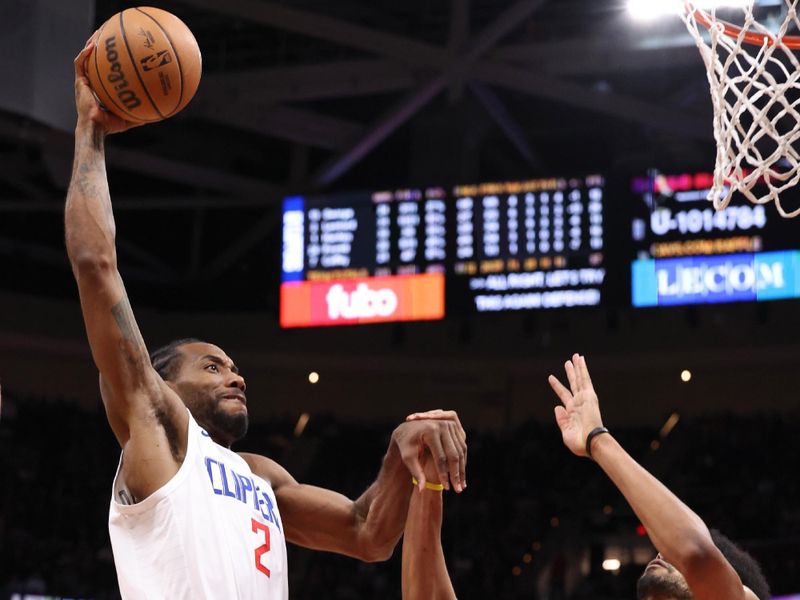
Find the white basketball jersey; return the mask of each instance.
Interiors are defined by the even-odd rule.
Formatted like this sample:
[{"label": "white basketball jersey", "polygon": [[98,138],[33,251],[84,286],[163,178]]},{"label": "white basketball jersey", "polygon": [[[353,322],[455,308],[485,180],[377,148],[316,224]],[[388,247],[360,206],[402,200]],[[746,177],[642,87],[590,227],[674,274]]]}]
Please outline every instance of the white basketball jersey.
[{"label": "white basketball jersey", "polygon": [[109,529],[122,600],[288,600],[287,558],[283,527],[273,491],[269,483],[253,474],[246,462],[235,453],[215,443],[190,415],[186,457],[177,474],[161,488],[139,503],[132,504],[121,473],[121,461],[115,478],[109,516]]}]

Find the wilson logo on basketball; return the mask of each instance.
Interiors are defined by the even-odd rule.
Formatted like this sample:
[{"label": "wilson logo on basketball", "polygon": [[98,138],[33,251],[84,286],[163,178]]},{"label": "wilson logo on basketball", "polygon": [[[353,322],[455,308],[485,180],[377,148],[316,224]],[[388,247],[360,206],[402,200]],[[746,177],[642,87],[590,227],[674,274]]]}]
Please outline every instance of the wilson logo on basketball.
[{"label": "wilson logo on basketball", "polygon": [[122,70],[116,45],[116,36],[110,36],[105,41],[106,58],[109,63],[109,71],[107,77],[108,81],[112,84],[117,96],[118,100],[129,109],[135,108],[141,105],[141,101],[134,91],[129,88],[129,84]]},{"label": "wilson logo on basketball", "polygon": [[143,71],[151,71],[171,63],[172,59],[170,52],[167,50],[162,50],[151,55],[141,58],[140,61]]}]

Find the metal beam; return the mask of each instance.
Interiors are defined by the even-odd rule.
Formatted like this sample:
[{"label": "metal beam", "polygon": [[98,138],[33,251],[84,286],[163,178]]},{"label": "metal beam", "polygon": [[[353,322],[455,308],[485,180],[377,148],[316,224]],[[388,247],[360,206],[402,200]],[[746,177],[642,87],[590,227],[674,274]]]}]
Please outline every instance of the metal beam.
[{"label": "metal beam", "polygon": [[278,226],[282,215],[281,211],[276,209],[264,215],[258,222],[242,235],[238,237],[236,241],[223,252],[205,269],[198,274],[202,279],[212,279],[221,274],[232,265],[251,248],[260,242],[267,235],[275,230]]},{"label": "metal beam", "polygon": [[475,81],[470,83],[469,87],[506,136],[520,153],[529,165],[542,174],[547,170],[528,142],[522,129],[497,95],[487,86]]},{"label": "metal beam", "polygon": [[[0,237],[0,254],[4,254],[27,259],[42,264],[70,269],[70,265],[66,251],[62,248],[58,249],[13,239]],[[172,278],[154,273],[152,270],[122,265],[120,270],[124,271],[124,277],[127,279],[151,283],[166,284],[172,282]]]},{"label": "metal beam", "polygon": [[399,91],[414,87],[419,82],[407,65],[394,60],[378,59],[356,60],[328,62],[321,64],[269,68],[240,71],[204,74],[201,90],[191,104],[208,101],[209,103],[232,102],[237,105],[260,104],[275,104],[286,102],[351,97]]},{"label": "metal beam", "polygon": [[218,190],[226,193],[248,197],[278,197],[278,186],[255,179],[222,171],[209,166],[193,164],[118,146],[106,147],[107,162],[117,168],[128,171],[141,171],[151,174],[167,181],[171,181],[201,189]]},{"label": "metal beam", "polygon": [[336,180],[404,123],[407,121],[433,98],[445,88],[449,78],[443,74],[432,79],[420,89],[407,96],[397,103],[366,132],[353,146],[324,165],[312,179],[312,185],[319,187],[325,186]]},{"label": "metal beam", "polygon": [[414,94],[407,97],[382,118],[350,149],[326,164],[313,179],[313,184],[323,186],[333,182],[417,112],[451,82],[456,78],[463,75],[467,68],[489,50],[500,40],[543,4],[545,0],[520,0],[503,12],[498,18],[479,33],[465,53],[456,60],[452,62],[440,73]]},{"label": "metal beam", "polygon": [[436,46],[391,33],[382,32],[334,18],[292,8],[273,2],[257,0],[226,0],[222,3],[217,0],[183,0],[184,4],[240,19],[245,19],[253,22],[336,43],[346,47],[357,48],[384,56],[391,57],[406,64],[414,64],[420,66],[446,68],[448,61],[446,52]]},{"label": "metal beam", "polygon": [[611,92],[601,91],[578,84],[554,78],[509,65],[501,65],[491,61],[481,61],[473,68],[473,75],[484,82],[529,94],[538,97],[547,98],[582,109],[604,113],[626,121],[630,121],[675,132],[690,138],[706,141],[710,140],[710,121],[691,114],[687,114],[627,96]]},{"label": "metal beam", "polygon": [[161,259],[153,255],[138,245],[117,234],[115,241],[116,247],[118,251],[136,260],[149,270],[158,273],[160,278],[167,279],[174,279],[176,275],[175,271],[171,268]]},{"label": "metal beam", "polygon": [[205,224],[206,210],[199,210],[194,213],[194,217],[192,225],[192,231],[190,248],[189,265],[187,271],[187,278],[194,278],[199,271],[202,260],[203,250],[203,243]]},{"label": "metal beam", "polygon": [[[133,212],[140,211],[152,212],[157,211],[191,211],[207,209],[214,210],[224,210],[234,208],[262,208],[276,205],[273,196],[267,196],[256,198],[205,196],[199,196],[169,197],[150,196],[138,198],[115,196],[113,200],[114,213],[129,211]],[[26,199],[18,198],[0,200],[0,213],[62,213],[64,209],[63,197],[53,197],[49,202],[33,203]],[[280,198],[285,195],[279,188]]]},{"label": "metal beam", "polygon": [[541,72],[556,76],[578,76],[663,70],[668,69],[703,68],[702,60],[694,44],[684,46],[643,48],[623,43],[609,43],[608,36],[601,39],[577,39],[538,43],[528,43],[503,46],[492,51],[487,57],[500,62],[513,63],[535,67],[537,73]]},{"label": "metal beam", "polygon": [[306,110],[283,106],[258,107],[253,105],[232,104],[228,102],[222,102],[218,105],[204,103],[200,104],[191,111],[192,116],[208,119],[218,123],[270,137],[275,137],[310,146],[332,150],[340,150],[351,143],[363,133],[363,125],[339,118],[332,117]]},{"label": "metal beam", "polygon": [[[138,150],[116,146],[112,144],[106,148],[107,165],[125,170],[143,172],[167,181],[171,181],[198,188],[221,191],[231,194],[249,197],[261,197],[280,196],[279,187],[270,183],[248,177],[235,175],[209,166],[202,166],[160,156]],[[49,150],[71,156],[73,152],[73,134],[54,129],[34,121],[0,116],[0,136],[6,137],[35,146],[46,146]]]},{"label": "metal beam", "polygon": [[[451,62],[457,59],[458,55],[462,53],[464,49],[469,35],[470,15],[469,0],[451,0],[450,5],[450,25],[446,52]],[[459,78],[451,83],[448,92],[448,101],[451,105],[457,103],[463,95],[464,83],[463,78]]]}]

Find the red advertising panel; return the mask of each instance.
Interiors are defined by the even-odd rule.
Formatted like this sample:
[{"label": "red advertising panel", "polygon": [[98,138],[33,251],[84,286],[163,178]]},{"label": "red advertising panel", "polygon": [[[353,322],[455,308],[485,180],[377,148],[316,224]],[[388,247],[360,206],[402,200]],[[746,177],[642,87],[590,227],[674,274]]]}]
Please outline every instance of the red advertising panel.
[{"label": "red advertising panel", "polygon": [[443,319],[445,311],[444,273],[426,273],[420,274],[321,281],[307,281],[285,282],[281,285],[280,319],[282,328],[357,324],[381,322]]}]

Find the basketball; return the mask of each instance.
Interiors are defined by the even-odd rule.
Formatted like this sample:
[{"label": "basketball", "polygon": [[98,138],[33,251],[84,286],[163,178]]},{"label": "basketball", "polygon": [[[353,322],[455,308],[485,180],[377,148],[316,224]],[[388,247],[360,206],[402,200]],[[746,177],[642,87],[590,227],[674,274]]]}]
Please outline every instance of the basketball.
[{"label": "basketball", "polygon": [[91,87],[102,106],[124,120],[139,123],[156,122],[174,115],[184,108],[195,94],[201,77],[202,59],[198,45],[191,31],[178,17],[166,11],[152,7],[136,7],[119,12],[106,21],[97,32],[95,50],[88,59],[87,72]]}]

